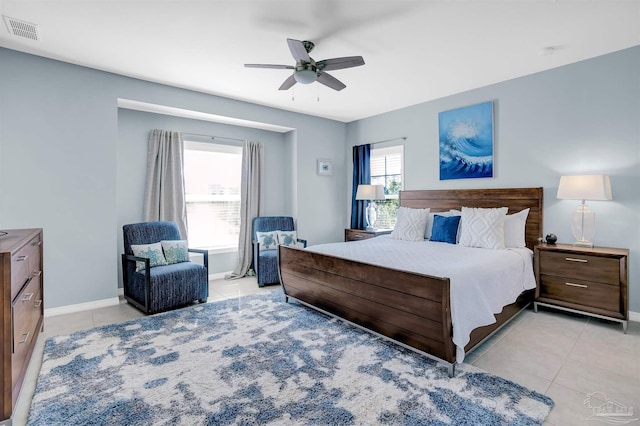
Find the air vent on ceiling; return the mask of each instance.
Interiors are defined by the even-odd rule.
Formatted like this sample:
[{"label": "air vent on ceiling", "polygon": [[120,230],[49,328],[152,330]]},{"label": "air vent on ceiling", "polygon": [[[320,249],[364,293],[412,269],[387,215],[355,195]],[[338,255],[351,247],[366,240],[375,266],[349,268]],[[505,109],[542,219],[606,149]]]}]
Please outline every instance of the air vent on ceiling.
[{"label": "air vent on ceiling", "polygon": [[8,29],[10,33],[16,36],[26,38],[37,41],[39,40],[37,25],[3,15]]}]

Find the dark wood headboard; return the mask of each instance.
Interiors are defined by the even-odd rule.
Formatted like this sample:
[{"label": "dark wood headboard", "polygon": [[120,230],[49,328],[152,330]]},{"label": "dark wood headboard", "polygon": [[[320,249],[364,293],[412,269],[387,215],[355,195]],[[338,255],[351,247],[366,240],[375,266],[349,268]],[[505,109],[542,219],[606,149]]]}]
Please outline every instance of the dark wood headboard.
[{"label": "dark wood headboard", "polygon": [[509,207],[508,214],[512,214],[524,209],[530,208],[526,224],[526,246],[531,249],[538,243],[538,239],[543,236],[543,187],[533,188],[511,188],[477,189],[435,190],[412,190],[400,192],[400,205],[412,208],[430,208],[431,212],[447,211],[451,209],[461,209],[461,207],[477,207],[490,208]]}]

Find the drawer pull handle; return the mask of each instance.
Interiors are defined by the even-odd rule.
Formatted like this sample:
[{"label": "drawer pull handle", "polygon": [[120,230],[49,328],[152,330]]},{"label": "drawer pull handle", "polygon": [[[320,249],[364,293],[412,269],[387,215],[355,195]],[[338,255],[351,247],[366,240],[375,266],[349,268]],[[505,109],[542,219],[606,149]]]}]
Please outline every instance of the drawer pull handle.
[{"label": "drawer pull handle", "polygon": [[42,271],[40,270],[41,271],[37,271],[31,274],[33,275],[30,276],[35,277],[40,276],[42,275]]},{"label": "drawer pull handle", "polygon": [[583,263],[588,263],[588,260],[584,259],[572,258],[568,258],[568,257],[564,259],[567,261]]},{"label": "drawer pull handle", "polygon": [[29,256],[27,255],[20,255],[22,256],[18,256],[17,259],[18,262],[25,261],[27,260]]},{"label": "drawer pull handle", "polygon": [[42,304],[43,301],[41,300],[37,300],[34,305],[37,308],[39,308]]},{"label": "drawer pull handle", "polygon": [[30,332],[25,332],[27,333],[23,333],[22,336],[24,336],[23,340],[22,340],[17,343],[22,344],[23,344],[27,342]]},{"label": "drawer pull handle", "polygon": [[574,283],[569,282],[565,282],[566,285],[576,287],[584,288],[588,288],[588,286],[587,285]]},{"label": "drawer pull handle", "polygon": [[33,241],[32,246],[39,246],[43,243],[39,241],[35,242],[34,243]]},{"label": "drawer pull handle", "polygon": [[23,302],[27,302],[31,300],[33,298],[34,294],[33,292],[29,293],[25,293],[21,300]]}]

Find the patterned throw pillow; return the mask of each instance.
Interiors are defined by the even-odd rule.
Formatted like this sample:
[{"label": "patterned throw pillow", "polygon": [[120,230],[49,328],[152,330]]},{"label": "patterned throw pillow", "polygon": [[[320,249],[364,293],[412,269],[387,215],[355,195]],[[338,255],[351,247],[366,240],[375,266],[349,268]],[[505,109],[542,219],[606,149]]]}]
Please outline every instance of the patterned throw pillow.
[{"label": "patterned throw pillow", "polygon": [[[139,245],[130,245],[134,255],[139,257],[150,258],[150,267],[160,266],[167,265],[167,263],[163,253],[161,244],[159,241],[158,243]],[[145,266],[144,262],[137,261],[136,264],[136,271],[144,270]]]},{"label": "patterned throw pillow", "polygon": [[170,264],[185,262],[189,261],[189,256],[187,244],[187,240],[162,240],[161,243],[162,247],[167,263]]},{"label": "patterned throw pillow", "polygon": [[259,251],[269,250],[273,250],[277,248],[278,240],[277,233],[275,230],[270,232],[256,232],[257,240],[259,244]]},{"label": "patterned throw pillow", "polygon": [[504,230],[504,220],[508,209],[507,207],[497,208],[474,208],[462,207],[460,245],[470,247],[475,247],[491,249],[505,249]]},{"label": "patterned throw pillow", "polygon": [[411,241],[420,241],[424,240],[425,232],[430,210],[429,208],[423,209],[418,209],[403,207],[398,207],[397,221],[394,229],[391,234],[392,239]]},{"label": "patterned throw pillow", "polygon": [[278,237],[278,244],[285,246],[297,246],[297,235],[296,231],[282,231],[278,230],[277,232],[276,230]]}]

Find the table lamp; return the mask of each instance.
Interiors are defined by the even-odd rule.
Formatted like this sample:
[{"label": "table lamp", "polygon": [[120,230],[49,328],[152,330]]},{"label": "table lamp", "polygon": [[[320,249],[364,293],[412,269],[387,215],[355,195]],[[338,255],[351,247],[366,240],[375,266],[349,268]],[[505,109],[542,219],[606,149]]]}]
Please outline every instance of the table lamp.
[{"label": "table lamp", "polygon": [[579,175],[577,176],[561,176],[557,194],[557,199],[582,200],[582,202],[572,216],[571,226],[573,234],[576,240],[572,245],[580,247],[593,247],[591,240],[595,233],[595,213],[590,211],[585,201],[588,200],[612,200],[612,195],[609,176],[605,175]]},{"label": "table lamp", "polygon": [[366,230],[376,230],[375,223],[377,216],[375,201],[385,199],[384,189],[384,185],[377,185],[359,184],[357,190],[355,200],[364,200],[369,201],[366,211],[366,221],[367,223]]}]

